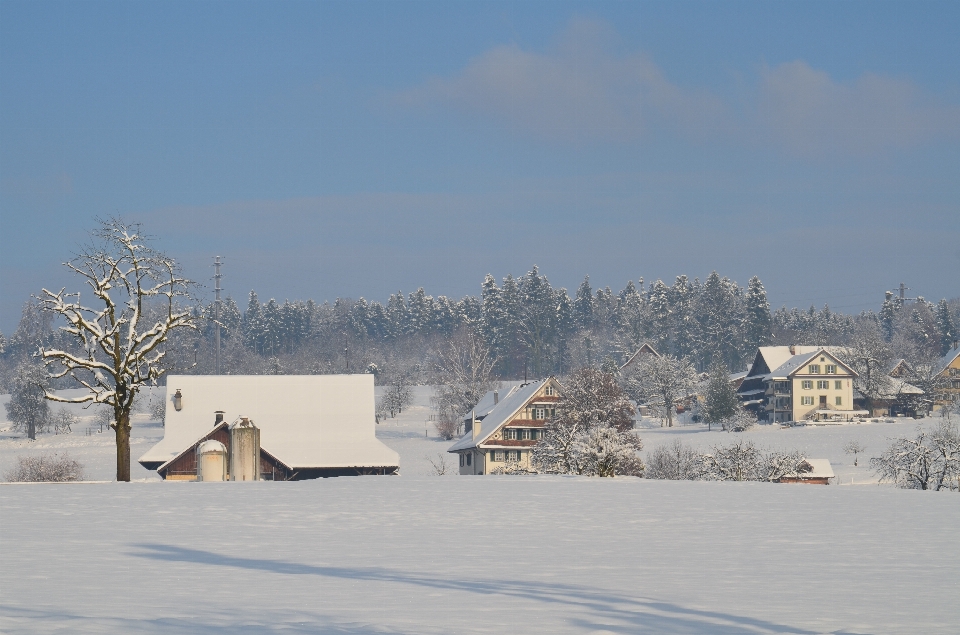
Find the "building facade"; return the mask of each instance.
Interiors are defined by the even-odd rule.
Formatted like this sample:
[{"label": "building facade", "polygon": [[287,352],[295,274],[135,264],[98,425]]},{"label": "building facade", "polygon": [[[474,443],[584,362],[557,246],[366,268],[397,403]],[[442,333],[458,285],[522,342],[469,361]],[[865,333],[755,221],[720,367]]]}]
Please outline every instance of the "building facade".
[{"label": "building facade", "polygon": [[498,398],[493,408],[486,411],[483,419],[471,422],[465,435],[447,451],[457,455],[460,475],[476,475],[489,474],[509,466],[524,469],[530,469],[532,449],[542,436],[547,421],[555,415],[557,405],[561,399],[561,386],[554,377],[529,383],[512,388],[503,398]]}]

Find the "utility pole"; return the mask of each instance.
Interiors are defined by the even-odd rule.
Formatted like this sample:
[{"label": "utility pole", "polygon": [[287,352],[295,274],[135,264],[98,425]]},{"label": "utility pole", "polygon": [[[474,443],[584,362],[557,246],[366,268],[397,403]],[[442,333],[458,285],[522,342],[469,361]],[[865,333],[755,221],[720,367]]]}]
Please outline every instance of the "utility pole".
[{"label": "utility pole", "polygon": [[220,376],[221,372],[221,298],[220,294],[221,290],[220,282],[222,277],[220,270],[221,262],[221,256],[215,256],[214,261],[215,275],[214,273],[215,285],[215,305],[214,309],[215,321],[215,374]]}]

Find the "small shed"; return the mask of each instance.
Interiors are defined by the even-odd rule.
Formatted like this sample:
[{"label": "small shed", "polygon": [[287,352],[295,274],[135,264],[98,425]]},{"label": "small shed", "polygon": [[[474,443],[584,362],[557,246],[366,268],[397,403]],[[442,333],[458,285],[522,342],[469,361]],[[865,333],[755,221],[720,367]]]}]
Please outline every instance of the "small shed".
[{"label": "small shed", "polygon": [[829,485],[829,479],[835,477],[830,461],[827,459],[804,459],[800,470],[795,474],[787,475],[781,478],[778,482],[783,483],[799,483]]}]

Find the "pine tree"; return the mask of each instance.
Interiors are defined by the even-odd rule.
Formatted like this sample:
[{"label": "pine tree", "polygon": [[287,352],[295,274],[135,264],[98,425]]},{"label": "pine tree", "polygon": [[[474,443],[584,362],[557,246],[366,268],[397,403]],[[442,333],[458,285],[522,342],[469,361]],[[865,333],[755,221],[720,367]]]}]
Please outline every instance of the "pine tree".
[{"label": "pine tree", "polygon": [[589,281],[589,276],[585,276],[584,280],[580,285],[577,290],[573,304],[573,316],[575,327],[581,330],[593,327],[594,319],[593,293]]},{"label": "pine tree", "polygon": [[957,339],[958,335],[957,329],[953,323],[950,313],[949,307],[946,299],[941,299],[937,305],[935,318],[936,328],[940,335],[940,354],[943,355],[948,352],[952,344],[953,340]]},{"label": "pine tree", "polygon": [[769,304],[767,300],[766,293],[762,283],[758,277],[754,276],[749,280],[746,296],[746,319],[745,332],[747,348],[752,351],[761,346],[766,345],[770,338],[772,321]]},{"label": "pine tree", "polygon": [[735,390],[729,380],[729,369],[719,361],[711,365],[709,372],[709,382],[704,396],[703,413],[703,420],[709,424],[727,421],[737,413],[739,406],[739,400]]},{"label": "pine tree", "polygon": [[263,328],[263,322],[262,309],[255,291],[251,290],[246,311],[244,315],[243,324],[243,339],[246,346],[254,351],[262,354],[263,348],[261,339]]},{"label": "pine tree", "polygon": [[651,287],[649,304],[651,321],[650,334],[654,347],[659,351],[665,351],[670,338],[672,324],[669,294],[669,289],[659,278]]}]

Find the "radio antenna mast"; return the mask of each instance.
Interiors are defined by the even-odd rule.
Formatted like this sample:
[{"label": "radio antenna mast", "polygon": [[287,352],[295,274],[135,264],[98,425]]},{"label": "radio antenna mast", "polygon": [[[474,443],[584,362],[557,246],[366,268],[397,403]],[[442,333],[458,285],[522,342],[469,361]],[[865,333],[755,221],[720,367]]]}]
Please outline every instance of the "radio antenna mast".
[{"label": "radio antenna mast", "polygon": [[213,265],[215,269],[214,280],[215,278],[215,304],[214,308],[215,322],[215,375],[221,375],[221,298],[220,294],[221,290],[220,282],[222,277],[220,270],[221,262],[221,256],[215,256]]}]

